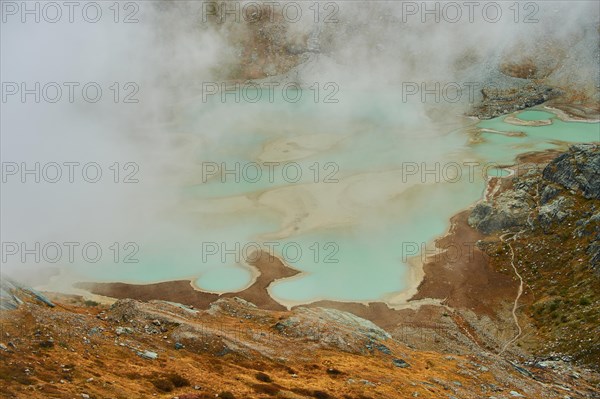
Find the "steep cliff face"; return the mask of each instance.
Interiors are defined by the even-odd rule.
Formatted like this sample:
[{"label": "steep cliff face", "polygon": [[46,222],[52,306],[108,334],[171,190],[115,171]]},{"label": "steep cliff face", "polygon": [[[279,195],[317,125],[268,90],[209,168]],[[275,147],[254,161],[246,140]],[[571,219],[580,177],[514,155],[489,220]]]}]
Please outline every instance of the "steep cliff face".
[{"label": "steep cliff face", "polygon": [[[478,244],[489,255],[491,264],[497,269],[512,273],[511,258],[514,250],[514,264],[524,283],[523,309],[518,315],[534,324],[541,339],[532,352],[549,355],[553,352],[564,353],[595,367],[599,366],[597,360],[600,356],[599,326],[600,312],[600,209],[600,147],[597,143],[573,146],[546,164],[520,163],[514,167],[516,174],[511,178],[491,179],[490,184],[499,187],[495,195],[476,205],[469,218],[469,223],[487,235],[487,239]],[[534,161],[536,155],[529,155]]]}]

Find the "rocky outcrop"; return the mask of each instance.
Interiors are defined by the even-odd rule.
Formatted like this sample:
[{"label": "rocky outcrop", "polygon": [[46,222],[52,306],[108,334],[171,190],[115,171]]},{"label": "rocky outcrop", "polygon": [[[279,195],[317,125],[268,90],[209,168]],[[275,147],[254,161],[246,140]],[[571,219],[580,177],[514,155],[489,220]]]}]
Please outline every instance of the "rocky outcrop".
[{"label": "rocky outcrop", "polygon": [[295,87],[303,89],[307,89],[316,82],[337,82],[341,75],[346,79],[350,77],[346,74],[341,74],[340,67],[333,59],[326,55],[313,52],[308,52],[301,56],[300,63],[283,74],[268,77],[261,79],[252,80],[251,83],[261,86],[268,84],[277,84],[277,87]]},{"label": "rocky outcrop", "polygon": [[[391,354],[383,342],[391,338],[391,335],[371,322],[347,312],[325,308],[296,308],[285,317],[277,319],[272,312],[260,309],[253,304],[240,298],[223,298],[214,302],[207,311],[197,311],[175,303],[160,301],[143,302],[130,299],[117,300],[102,318],[118,325],[114,329],[118,336],[129,336],[139,334],[164,334],[169,330],[173,339],[190,350],[210,351],[219,356],[229,353],[259,353],[263,356],[274,358],[279,354],[268,347],[267,340],[275,340],[297,339],[319,347],[340,350],[351,353],[369,353],[377,350],[382,353]],[[207,317],[216,320],[224,318],[232,318],[241,320],[238,328],[229,328],[235,333],[227,334],[219,328],[209,327],[203,320]],[[255,323],[272,332],[268,334],[263,333],[255,337],[256,333],[248,330],[243,323]],[[211,340],[211,346],[203,346],[203,341]]]},{"label": "rocky outcrop", "polygon": [[576,228],[574,232],[577,238],[591,239],[591,242],[587,248],[587,253],[590,257],[590,263],[596,270],[600,271],[600,211],[595,211],[597,212],[590,216],[589,213],[580,219],[576,221]]},{"label": "rocky outcrop", "polygon": [[0,275],[0,310],[9,310],[18,308],[22,304],[27,301],[36,301],[51,307],[56,306],[47,297],[32,288],[15,281],[4,275]]},{"label": "rocky outcrop", "polygon": [[539,222],[544,228],[548,228],[552,223],[558,222],[562,222],[565,218],[571,214],[570,208],[573,206],[573,201],[562,196],[561,196],[556,199],[540,207],[538,217]]},{"label": "rocky outcrop", "polygon": [[530,213],[532,212],[535,202],[529,191],[534,182],[533,178],[527,178],[517,182],[514,190],[507,190],[502,192],[491,202],[484,201],[477,204],[468,219],[469,224],[485,234],[489,234],[508,229],[517,228],[521,228],[527,225]]},{"label": "rocky outcrop", "polygon": [[318,341],[321,345],[333,347],[344,351],[356,353],[365,353],[368,349],[372,349],[374,342],[387,340],[391,338],[390,334],[369,321],[350,313],[333,309],[321,308],[301,308],[295,308],[292,315],[280,321],[275,325],[275,329],[285,336],[308,339],[314,341]]},{"label": "rocky outcrop", "polygon": [[142,326],[151,323],[157,325],[171,324],[176,325],[180,323],[191,315],[198,313],[192,309],[186,309],[181,305],[165,301],[157,301],[143,302],[131,299],[123,299],[117,301],[112,305],[106,319],[119,323],[126,323],[134,327]]},{"label": "rocky outcrop", "polygon": [[560,188],[555,185],[551,184],[548,184],[541,190],[540,195],[540,204],[543,205],[547,204],[548,202],[557,196],[560,192]]},{"label": "rocky outcrop", "polygon": [[[525,174],[509,178],[513,187],[506,188],[494,197],[476,204],[469,217],[469,224],[485,234],[490,234],[517,228],[529,228],[540,227],[547,230],[554,224],[563,222],[568,216],[574,215],[574,199],[581,197],[588,199],[600,199],[600,146],[596,144],[582,144],[572,146],[569,150],[558,156],[541,170],[531,169]],[[580,221],[580,226],[589,224],[585,218]]]},{"label": "rocky outcrop", "polygon": [[596,144],[582,144],[572,146],[569,150],[552,161],[549,165],[544,168],[543,174],[543,178],[550,182],[556,183],[567,189],[581,192],[585,198],[591,198],[600,199],[600,145]]},{"label": "rocky outcrop", "polygon": [[505,88],[500,88],[491,83],[481,90],[482,97],[482,101],[471,110],[467,115],[476,116],[481,119],[489,119],[510,113],[519,110],[529,108],[560,96],[562,91],[553,87],[526,80],[523,84]]}]

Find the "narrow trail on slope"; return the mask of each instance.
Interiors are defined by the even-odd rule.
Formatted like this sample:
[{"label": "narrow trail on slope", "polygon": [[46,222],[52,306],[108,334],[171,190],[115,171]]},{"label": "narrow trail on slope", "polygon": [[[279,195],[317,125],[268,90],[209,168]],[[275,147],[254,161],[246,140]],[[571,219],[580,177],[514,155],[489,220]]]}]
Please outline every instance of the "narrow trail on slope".
[{"label": "narrow trail on slope", "polygon": [[516,336],[505,344],[501,351],[497,354],[500,355],[513,343],[520,337],[522,333],[522,329],[519,323],[516,311],[518,307],[518,302],[523,292],[523,287],[524,283],[523,279],[519,273],[514,263],[515,258],[515,254],[513,246],[506,240],[515,240],[520,232],[513,235],[513,236],[507,239],[503,238],[507,235],[513,233],[508,233],[499,237],[503,243],[507,243],[511,251],[511,265],[516,275],[520,281],[518,292],[513,305],[512,314],[516,327],[517,325],[518,332]]}]

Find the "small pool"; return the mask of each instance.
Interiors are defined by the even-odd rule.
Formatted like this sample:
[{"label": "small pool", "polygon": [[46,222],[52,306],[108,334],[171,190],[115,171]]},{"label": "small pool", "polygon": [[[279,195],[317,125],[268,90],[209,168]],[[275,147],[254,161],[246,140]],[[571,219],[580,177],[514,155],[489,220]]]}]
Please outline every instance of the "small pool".
[{"label": "small pool", "polygon": [[492,177],[506,177],[510,175],[510,173],[508,170],[500,168],[489,168],[485,171],[487,172],[487,176]]},{"label": "small pool", "polygon": [[542,111],[532,110],[528,110],[516,114],[515,116],[519,119],[526,121],[534,121],[547,120],[552,118],[556,116],[555,115],[551,113]]},{"label": "small pool", "polygon": [[251,280],[252,276],[249,270],[239,267],[222,264],[202,274],[194,283],[203,290],[214,292],[232,292],[239,291],[240,287],[244,287]]}]

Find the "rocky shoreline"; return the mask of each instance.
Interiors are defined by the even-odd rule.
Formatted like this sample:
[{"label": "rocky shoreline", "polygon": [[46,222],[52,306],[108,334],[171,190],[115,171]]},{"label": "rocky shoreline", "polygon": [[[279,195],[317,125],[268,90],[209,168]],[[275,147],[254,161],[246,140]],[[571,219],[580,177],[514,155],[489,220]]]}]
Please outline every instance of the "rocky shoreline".
[{"label": "rocky shoreline", "polygon": [[278,258],[263,251],[260,256],[251,255],[251,259],[257,259],[251,263],[260,273],[253,284],[240,292],[220,294],[209,293],[195,289],[189,281],[183,280],[141,285],[122,283],[78,283],[76,287],[84,289],[94,294],[115,298],[131,298],[141,300],[159,299],[191,305],[198,309],[208,309],[213,302],[221,298],[230,298],[237,297],[252,303],[265,310],[287,310],[284,306],[274,301],[268,293],[267,288],[273,281],[294,276],[301,272],[287,266]]}]

